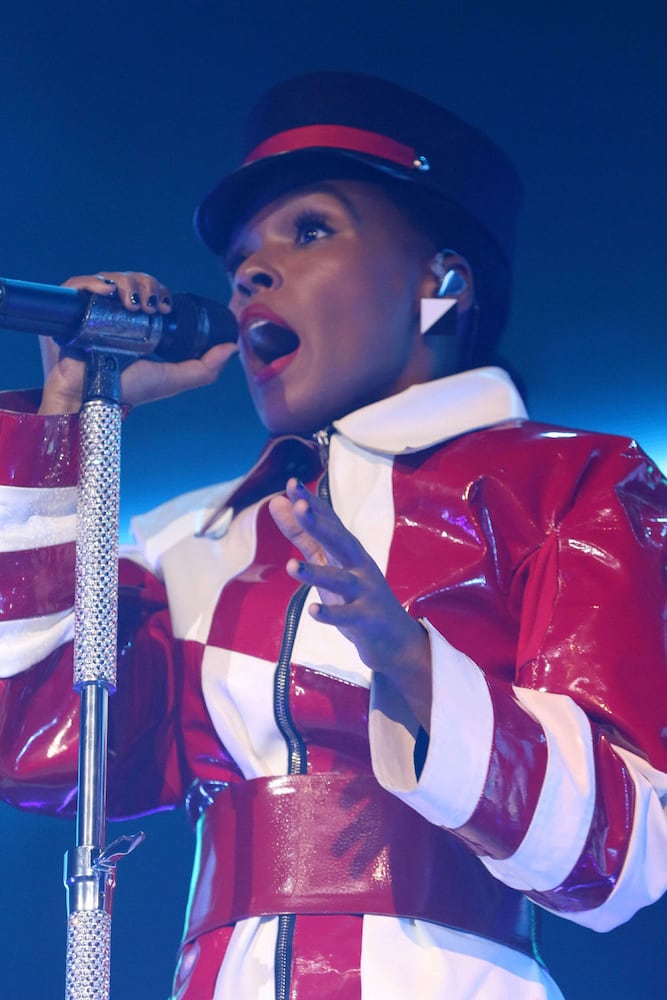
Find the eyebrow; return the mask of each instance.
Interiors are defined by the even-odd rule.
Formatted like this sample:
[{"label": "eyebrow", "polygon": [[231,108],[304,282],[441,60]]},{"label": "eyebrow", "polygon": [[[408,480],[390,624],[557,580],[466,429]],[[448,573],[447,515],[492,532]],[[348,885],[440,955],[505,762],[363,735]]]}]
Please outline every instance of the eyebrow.
[{"label": "eyebrow", "polygon": [[[352,217],[357,222],[361,222],[361,218],[354,203],[343,193],[337,189],[334,183],[323,180],[299,186],[284,192],[283,198],[303,196],[320,193],[326,194],[334,198]],[[238,247],[233,251],[229,251],[234,241],[234,234],[231,236],[226,253],[222,257],[225,269],[228,276],[232,273],[230,266],[238,256],[242,255],[242,248]],[[236,230],[237,234],[243,227],[243,223]]]},{"label": "eyebrow", "polygon": [[326,181],[318,181],[299,189],[300,193],[305,194],[317,193],[319,192],[327,194],[335,198],[357,221],[361,221],[356,207],[350,199],[343,193],[336,188],[334,184]]}]

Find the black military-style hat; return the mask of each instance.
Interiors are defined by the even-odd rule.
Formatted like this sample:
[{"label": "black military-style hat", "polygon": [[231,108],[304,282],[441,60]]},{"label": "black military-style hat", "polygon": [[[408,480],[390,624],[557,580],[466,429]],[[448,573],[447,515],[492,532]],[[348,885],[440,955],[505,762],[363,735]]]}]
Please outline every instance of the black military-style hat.
[{"label": "black military-style hat", "polygon": [[338,170],[344,173],[353,165],[377,175],[377,171],[413,186],[428,198],[455,206],[477,225],[492,242],[507,266],[511,263],[521,187],[513,165],[490,139],[443,107],[392,82],[357,73],[327,71],[303,75],[284,81],[269,90],[250,113],[244,134],[241,166],[223,179],[206,195],[195,213],[195,227],[201,239],[215,254],[224,252],[235,220],[262,199],[265,190],[271,198],[279,185],[294,186],[319,177],[333,178]]}]

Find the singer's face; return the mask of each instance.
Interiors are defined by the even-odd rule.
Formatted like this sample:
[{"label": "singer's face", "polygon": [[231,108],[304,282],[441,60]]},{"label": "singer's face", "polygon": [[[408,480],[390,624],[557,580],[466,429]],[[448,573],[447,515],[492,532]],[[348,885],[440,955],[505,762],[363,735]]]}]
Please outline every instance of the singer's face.
[{"label": "singer's face", "polygon": [[240,323],[239,352],[257,412],[272,433],[313,432],[354,409],[435,377],[435,360],[418,331],[420,296],[433,294],[434,278],[428,266],[433,250],[377,185],[356,181],[330,181],[294,190],[267,204],[243,221],[233,233],[226,261],[233,288],[230,306]]}]

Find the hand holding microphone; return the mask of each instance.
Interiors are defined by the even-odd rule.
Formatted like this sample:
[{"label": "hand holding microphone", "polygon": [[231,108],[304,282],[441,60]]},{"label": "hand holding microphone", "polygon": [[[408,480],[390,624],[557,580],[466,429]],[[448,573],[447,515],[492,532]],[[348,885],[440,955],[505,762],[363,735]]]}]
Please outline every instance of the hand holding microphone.
[{"label": "hand holding microphone", "polygon": [[231,312],[222,304],[190,295],[172,295],[167,287],[150,275],[136,272],[103,272],[69,279],[62,287],[0,280],[0,327],[42,334],[41,343],[46,377],[40,413],[74,413],[80,408],[83,382],[82,352],[93,347],[151,360],[137,360],[124,370],[121,378],[123,402],[133,405],[169,396],[214,382],[226,362],[236,351],[237,324]]}]

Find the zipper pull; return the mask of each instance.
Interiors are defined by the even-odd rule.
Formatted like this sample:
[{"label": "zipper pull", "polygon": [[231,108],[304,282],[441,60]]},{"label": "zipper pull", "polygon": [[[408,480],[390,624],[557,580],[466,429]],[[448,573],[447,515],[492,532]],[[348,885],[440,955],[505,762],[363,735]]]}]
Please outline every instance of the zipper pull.
[{"label": "zipper pull", "polygon": [[314,440],[318,447],[320,459],[323,469],[327,468],[329,456],[329,451],[331,432],[331,428],[329,427],[318,431],[313,436]]},{"label": "zipper pull", "polygon": [[328,504],[331,505],[329,489],[329,475],[328,471],[329,461],[329,451],[332,429],[333,428],[329,427],[316,432],[313,436],[314,440],[318,447],[321,465],[323,470],[317,485],[317,495]]}]

